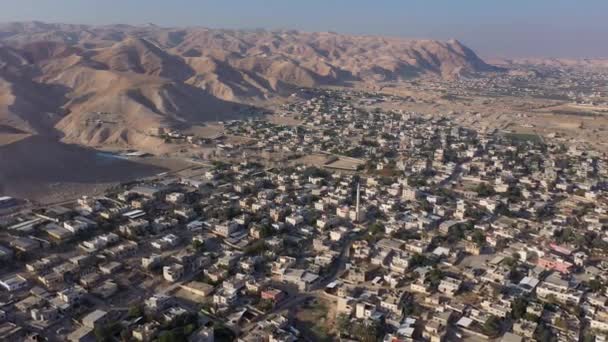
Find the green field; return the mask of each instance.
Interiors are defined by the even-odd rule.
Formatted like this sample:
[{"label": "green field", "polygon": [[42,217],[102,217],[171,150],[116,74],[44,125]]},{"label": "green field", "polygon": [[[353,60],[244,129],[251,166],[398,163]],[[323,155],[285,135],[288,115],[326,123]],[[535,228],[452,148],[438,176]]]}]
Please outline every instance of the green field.
[{"label": "green field", "polygon": [[515,142],[528,142],[539,143],[543,141],[541,137],[537,134],[529,133],[508,133],[503,135],[505,136],[505,137],[510,139]]}]

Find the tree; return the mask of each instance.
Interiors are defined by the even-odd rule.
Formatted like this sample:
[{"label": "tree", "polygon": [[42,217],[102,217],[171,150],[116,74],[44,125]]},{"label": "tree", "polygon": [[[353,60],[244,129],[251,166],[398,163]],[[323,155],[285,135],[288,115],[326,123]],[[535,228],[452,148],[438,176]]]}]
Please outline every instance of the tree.
[{"label": "tree", "polygon": [[603,288],[604,290],[604,285],[600,280],[596,279],[593,279],[588,282],[588,285],[591,291],[595,293],[602,292]]},{"label": "tree", "polygon": [[358,321],[349,328],[347,335],[358,338],[356,339],[363,342],[377,342],[383,333],[382,324],[376,321],[369,322],[363,321]]},{"label": "tree", "polygon": [[100,342],[112,341],[114,335],[116,335],[121,329],[121,325],[117,322],[110,322],[94,329],[94,333],[96,340]]},{"label": "tree", "polygon": [[159,342],[175,342],[184,341],[186,340],[186,336],[185,336],[182,328],[178,328],[180,329],[173,329],[169,331],[165,331],[159,334],[158,339]]},{"label": "tree", "polygon": [[303,177],[307,178],[311,177],[316,178],[327,178],[331,176],[331,173],[326,170],[325,170],[312,166],[306,168],[303,172]]},{"label": "tree", "polygon": [[409,263],[412,268],[415,268],[427,265],[428,261],[428,260],[424,255],[417,253],[415,253],[411,258]]},{"label": "tree", "polygon": [[198,240],[194,240],[192,243],[192,247],[193,247],[195,251],[203,252],[204,250],[204,244],[203,242]]},{"label": "tree", "polygon": [[415,315],[419,313],[419,310],[415,302],[412,297],[409,297],[404,303],[403,309],[402,311],[405,316]]},{"label": "tree", "polygon": [[443,278],[443,273],[440,269],[436,268],[433,269],[427,273],[426,278],[425,280],[429,283],[430,283],[432,287],[436,288],[439,284]]},{"label": "tree", "polygon": [[491,317],[487,319],[483,326],[483,332],[490,336],[495,336],[499,334],[501,330],[501,321],[498,317],[494,316],[491,316]]},{"label": "tree", "polygon": [[536,341],[545,342],[550,342],[555,341],[555,337],[552,332],[550,328],[546,326],[544,322],[540,322],[537,327],[535,332],[534,337]]},{"label": "tree", "polygon": [[472,236],[472,241],[476,243],[478,245],[476,246],[482,247],[484,246],[486,242],[486,238],[484,233],[480,230],[478,229],[476,230],[475,230]]},{"label": "tree", "polygon": [[374,236],[384,234],[385,230],[385,228],[383,224],[378,222],[370,225],[368,229],[369,233]]},{"label": "tree", "polygon": [[531,322],[537,322],[539,321],[539,317],[531,313],[526,312],[524,316],[524,319]]},{"label": "tree", "polygon": [[224,325],[220,324],[220,325],[214,327],[214,340],[216,341],[223,342],[234,341],[236,338],[234,332]]},{"label": "tree", "polygon": [[584,335],[583,342],[594,342],[596,341],[595,334],[594,334],[591,332],[586,332]]},{"label": "tree", "polygon": [[523,318],[526,313],[527,305],[528,307],[528,302],[525,298],[521,297],[518,298],[514,300],[512,307],[511,316],[516,320]]},{"label": "tree", "polygon": [[568,329],[568,325],[565,319],[558,317],[555,321],[555,326],[561,329],[562,330],[566,330]]},{"label": "tree", "polygon": [[265,250],[265,243],[263,240],[259,240],[246,247],[244,251],[246,255],[258,255],[262,254]]},{"label": "tree", "polygon": [[273,309],[274,305],[275,304],[271,301],[266,299],[264,299],[260,301],[257,306],[258,309],[264,312],[269,312]]},{"label": "tree", "polygon": [[514,283],[518,283],[525,275],[520,272],[516,266],[517,265],[515,265],[511,267],[508,275],[509,280]]},{"label": "tree", "polygon": [[347,334],[349,329],[351,325],[351,321],[349,316],[346,314],[342,313],[337,316],[336,323],[337,328],[340,333]]},{"label": "tree", "polygon": [[489,197],[495,194],[495,192],[494,188],[490,185],[485,183],[481,183],[475,188],[475,192],[477,192],[480,197]]},{"label": "tree", "polygon": [[128,317],[132,319],[135,318],[137,318],[143,316],[143,310],[141,306],[139,305],[133,305],[129,307],[128,313]]}]

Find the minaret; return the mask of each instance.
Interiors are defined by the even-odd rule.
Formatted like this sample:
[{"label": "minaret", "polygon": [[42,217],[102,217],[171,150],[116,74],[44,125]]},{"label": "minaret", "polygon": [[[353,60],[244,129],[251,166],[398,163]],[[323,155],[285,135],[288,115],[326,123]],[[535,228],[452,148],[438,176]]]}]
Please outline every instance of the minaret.
[{"label": "minaret", "polygon": [[358,222],[360,219],[360,184],[359,181],[357,185],[356,210],[356,221]]}]

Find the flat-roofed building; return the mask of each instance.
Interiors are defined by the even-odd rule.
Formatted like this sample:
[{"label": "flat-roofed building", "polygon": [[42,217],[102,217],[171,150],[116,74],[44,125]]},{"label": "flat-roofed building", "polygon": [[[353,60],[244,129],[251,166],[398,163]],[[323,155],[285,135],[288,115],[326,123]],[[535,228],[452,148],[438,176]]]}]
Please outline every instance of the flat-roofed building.
[{"label": "flat-roofed building", "polygon": [[20,290],[24,288],[28,285],[27,279],[21,276],[22,275],[14,274],[0,279],[0,286],[1,286],[7,290],[7,291],[12,292]]}]

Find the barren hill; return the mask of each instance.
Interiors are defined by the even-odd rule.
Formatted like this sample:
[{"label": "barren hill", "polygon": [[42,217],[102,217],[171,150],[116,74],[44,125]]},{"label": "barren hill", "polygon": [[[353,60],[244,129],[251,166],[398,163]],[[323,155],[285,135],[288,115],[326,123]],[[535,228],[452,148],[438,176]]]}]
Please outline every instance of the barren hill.
[{"label": "barren hill", "polygon": [[412,40],[369,36],[353,36],[330,33],[306,33],[295,31],[257,31],[215,30],[203,28],[161,28],[154,26],[139,27],[126,25],[96,26],[55,24],[31,22],[0,24],[0,125],[35,134],[62,136],[64,140],[88,145],[111,144],[150,144],[149,129],[165,125],[188,124],[219,118],[228,118],[248,103],[290,94],[295,88],[325,85],[347,85],[354,81],[370,82],[395,81],[424,77],[449,79],[500,70],[481,61],[474,52],[457,41]]}]

